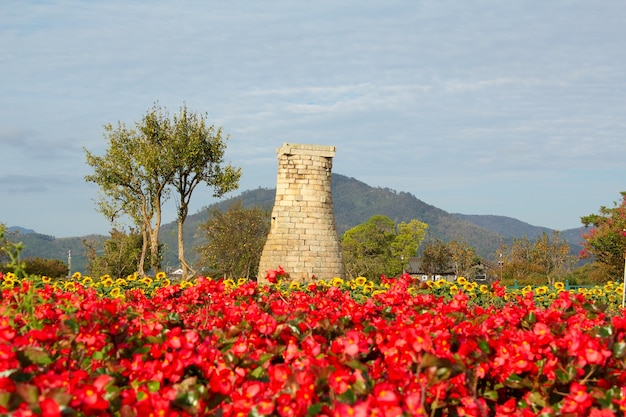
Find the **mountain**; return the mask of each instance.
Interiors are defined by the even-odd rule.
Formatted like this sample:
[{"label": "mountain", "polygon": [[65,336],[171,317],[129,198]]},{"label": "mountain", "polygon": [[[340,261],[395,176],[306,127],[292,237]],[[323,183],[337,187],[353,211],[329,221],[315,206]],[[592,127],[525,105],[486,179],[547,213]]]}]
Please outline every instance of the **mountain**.
[{"label": "mountain", "polygon": [[[504,240],[511,241],[516,238],[521,238],[526,237],[531,241],[545,233],[551,235],[554,230],[544,227],[534,226],[516,219],[504,216],[490,215],[468,215],[456,213],[452,215],[498,234],[502,236]],[[570,253],[577,255],[582,248],[581,242],[585,239],[581,236],[588,230],[584,227],[575,228],[559,231],[562,238],[566,240],[570,246]]]},{"label": "mountain", "polygon": [[23,234],[28,234],[37,233],[33,230],[18,226],[9,226],[11,227],[7,227],[7,231],[10,232],[17,232]]},{"label": "mountain", "polygon": [[[515,219],[502,216],[483,216],[452,214],[424,202],[409,193],[396,191],[388,188],[372,187],[356,179],[338,174],[332,174],[333,202],[336,226],[340,235],[349,229],[370,219],[373,215],[382,214],[397,222],[407,222],[415,218],[429,225],[427,239],[455,240],[464,241],[476,249],[477,253],[486,259],[493,258],[501,243],[509,246],[514,239],[526,236],[532,240],[544,232],[551,234],[552,230],[544,227],[533,226]],[[198,263],[194,248],[202,243],[201,237],[195,235],[198,227],[208,219],[208,209],[217,208],[224,210],[236,201],[241,200],[243,207],[257,206],[272,209],[275,197],[275,189],[260,188],[246,191],[237,196],[214,204],[189,217],[185,226],[186,249],[191,263]],[[161,241],[166,244],[165,261],[170,265],[177,265],[176,246],[176,224],[175,222],[162,225]],[[569,241],[573,255],[580,251],[578,228],[573,231],[563,231],[561,235]]]},{"label": "mountain", "polygon": [[[551,234],[552,230],[544,227],[533,226],[509,217],[490,215],[475,215],[453,214],[423,202],[410,193],[396,191],[388,188],[372,187],[356,179],[338,174],[332,174],[333,200],[336,226],[340,235],[349,229],[368,220],[374,215],[382,214],[397,222],[407,222],[415,218],[429,225],[426,239],[438,238],[444,241],[456,240],[463,241],[474,247],[478,254],[487,259],[493,258],[501,243],[508,245],[516,238],[528,237],[531,241],[544,232]],[[68,261],[68,251],[72,250],[72,270],[84,271],[86,262],[84,254],[85,249],[82,243],[84,239],[101,243],[106,237],[98,235],[90,235],[81,237],[63,238],[38,234],[23,228],[11,240],[24,242],[23,257],[34,256],[57,259]],[[193,265],[199,263],[195,248],[203,243],[202,237],[197,234],[198,227],[208,219],[210,209],[217,208],[224,210],[236,201],[241,200],[243,207],[257,206],[271,209],[275,199],[275,189],[260,188],[252,190],[243,191],[240,195],[221,201],[203,209],[187,218],[184,229],[187,258]],[[176,221],[162,224],[160,238],[164,246],[164,267],[177,268]],[[572,253],[577,254],[580,250],[581,233],[583,228],[561,231],[561,235],[568,240]]]}]

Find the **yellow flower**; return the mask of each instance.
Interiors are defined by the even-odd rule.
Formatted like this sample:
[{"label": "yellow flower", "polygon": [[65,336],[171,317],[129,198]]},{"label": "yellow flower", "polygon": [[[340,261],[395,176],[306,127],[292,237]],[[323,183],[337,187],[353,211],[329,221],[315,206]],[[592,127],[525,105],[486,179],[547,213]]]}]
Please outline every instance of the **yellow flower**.
[{"label": "yellow flower", "polygon": [[371,281],[369,281],[364,284],[364,289],[372,290],[374,287],[374,283]]},{"label": "yellow flower", "polygon": [[69,281],[64,284],[64,289],[67,291],[75,291],[76,287],[75,288],[75,284],[73,281]]},{"label": "yellow flower", "polygon": [[193,285],[190,281],[184,280],[180,283],[181,290],[186,288],[194,286]]},{"label": "yellow flower", "polygon": [[162,271],[156,274],[156,280],[158,280],[165,279],[166,277],[166,273]]},{"label": "yellow flower", "polygon": [[321,286],[324,287],[329,287],[329,286],[328,282],[323,279],[319,279],[316,283]]},{"label": "yellow flower", "polygon": [[79,271],[75,272],[72,276],[72,278],[76,280],[80,280],[82,276],[82,275]]},{"label": "yellow flower", "polygon": [[2,280],[2,288],[6,289],[9,288],[13,288],[15,281],[14,280],[7,277],[6,276],[3,282]]},{"label": "yellow flower", "polygon": [[407,291],[410,295],[416,295],[417,293],[417,289],[414,287],[409,287]]},{"label": "yellow flower", "polygon": [[103,286],[108,288],[109,287],[112,285],[113,285],[113,280],[109,277],[101,281],[101,283]]},{"label": "yellow flower", "polygon": [[331,282],[331,285],[335,287],[340,287],[344,284],[344,280],[338,277],[334,277]]},{"label": "yellow flower", "polygon": [[542,295],[547,294],[548,290],[548,287],[544,286],[540,286],[535,289],[535,294],[538,295]]},{"label": "yellow flower", "polygon": [[290,281],[289,288],[291,290],[300,290],[300,286],[298,282],[296,281],[292,281],[291,283]]},{"label": "yellow flower", "polygon": [[120,287],[116,287],[112,289],[110,293],[110,296],[116,298],[120,298],[121,294],[122,295]]},{"label": "yellow flower", "polygon": [[151,285],[153,281],[151,277],[146,276],[142,278],[138,281],[145,285]]},{"label": "yellow flower", "polygon": [[44,284],[46,284],[51,282],[51,278],[47,276],[42,276],[41,279]]},{"label": "yellow flower", "polygon": [[137,280],[138,276],[137,272],[134,273],[127,276],[126,280],[131,282]]},{"label": "yellow flower", "polygon": [[233,288],[235,287],[235,283],[233,279],[229,278],[225,280],[224,279],[224,284],[226,287],[227,288]]},{"label": "yellow flower", "polygon": [[100,281],[104,281],[111,280],[112,282],[112,279],[109,274],[106,274],[100,277]]},{"label": "yellow flower", "polygon": [[115,282],[116,285],[122,287],[127,285],[127,281],[126,280],[122,278],[117,278]]},{"label": "yellow flower", "polygon": [[558,290],[561,290],[565,288],[565,284],[562,282],[555,282],[554,284],[554,288]]},{"label": "yellow flower", "polygon": [[248,281],[248,279],[242,277],[237,280],[237,286],[241,286],[246,284]]},{"label": "yellow flower", "polygon": [[88,276],[85,276],[82,281],[82,285],[86,287],[89,287],[93,282],[92,278]]},{"label": "yellow flower", "polygon": [[169,279],[166,278],[162,280],[161,285],[163,287],[168,287],[171,283]]},{"label": "yellow flower", "polygon": [[5,280],[10,280],[14,281],[16,277],[14,273],[12,272],[8,272],[5,276]]},{"label": "yellow flower", "polygon": [[458,286],[455,284],[454,284],[450,286],[449,289],[450,294],[456,294],[459,290]]},{"label": "yellow flower", "polygon": [[357,286],[361,287],[365,285],[368,279],[362,276],[358,276],[360,277],[355,278],[355,282]]},{"label": "yellow flower", "polygon": [[464,291],[467,292],[473,292],[474,288],[474,284],[473,286],[472,283],[466,281],[466,282],[463,286]]},{"label": "yellow flower", "polygon": [[387,291],[383,290],[376,290],[372,292],[372,296],[378,295],[381,294],[383,294]]},{"label": "yellow flower", "polygon": [[489,292],[489,287],[485,284],[481,284],[479,288],[479,291],[484,294]]},{"label": "yellow flower", "polygon": [[468,283],[468,282],[466,278],[462,276],[458,276],[456,280],[457,284],[460,284],[458,285],[463,286]]}]

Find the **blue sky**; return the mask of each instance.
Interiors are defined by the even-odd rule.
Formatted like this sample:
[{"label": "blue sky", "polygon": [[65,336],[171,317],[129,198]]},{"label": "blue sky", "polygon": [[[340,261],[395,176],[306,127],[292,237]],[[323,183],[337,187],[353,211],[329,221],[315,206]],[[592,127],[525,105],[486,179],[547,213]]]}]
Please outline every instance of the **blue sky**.
[{"label": "blue sky", "polygon": [[[520,0],[294,1],[151,1],[5,0],[0,3],[0,221],[61,237],[107,232],[111,225],[96,211],[97,187],[83,181],[90,168],[85,163],[83,147],[97,154],[104,154],[103,124],[122,122],[132,126],[157,101],[173,113],[185,102],[190,110],[208,114],[209,120],[230,135],[226,160],[244,169],[239,191],[275,186],[277,165],[275,150],[285,142],[333,145],[337,148],[333,171],[369,184],[412,193],[422,201],[452,213],[504,215],[533,224],[563,230],[580,226],[580,217],[612,205],[626,185],[626,1],[557,0],[546,2]],[[215,201],[207,188],[195,191],[191,214]],[[175,220],[174,205],[167,203],[164,222]]]}]

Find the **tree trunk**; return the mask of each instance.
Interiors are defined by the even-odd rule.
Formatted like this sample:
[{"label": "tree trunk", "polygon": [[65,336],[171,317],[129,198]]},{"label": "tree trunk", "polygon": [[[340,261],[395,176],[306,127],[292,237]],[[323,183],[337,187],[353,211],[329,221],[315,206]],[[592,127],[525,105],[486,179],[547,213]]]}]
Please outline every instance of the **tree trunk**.
[{"label": "tree trunk", "polygon": [[161,268],[159,256],[159,235],[161,220],[161,201],[158,197],[157,202],[154,207],[155,213],[155,223],[153,228],[148,232],[150,233],[151,265],[155,275],[159,272]]},{"label": "tree trunk", "polygon": [[188,203],[184,202],[184,197],[181,193],[180,207],[178,208],[177,227],[177,235],[178,257],[182,270],[182,279],[187,279],[190,275],[194,275],[196,271],[188,264],[185,257],[184,248],[184,232],[183,228],[188,212]]},{"label": "tree trunk", "polygon": [[145,275],[145,259],[147,254],[148,246],[148,240],[147,231],[145,225],[142,228],[142,235],[143,239],[141,257],[140,255],[139,263],[137,267],[137,271],[139,276],[144,277]]}]

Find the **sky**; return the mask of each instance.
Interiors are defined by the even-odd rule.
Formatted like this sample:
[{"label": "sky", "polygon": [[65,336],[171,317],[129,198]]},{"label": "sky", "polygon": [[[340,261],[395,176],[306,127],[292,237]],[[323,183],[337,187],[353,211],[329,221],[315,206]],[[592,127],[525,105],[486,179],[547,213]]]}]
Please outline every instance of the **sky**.
[{"label": "sky", "polygon": [[[83,178],[91,172],[83,149],[102,156],[106,149],[103,125],[120,122],[133,127],[156,102],[173,114],[185,103],[190,111],[207,114],[208,121],[229,135],[225,160],[244,170],[238,191],[225,195],[226,199],[248,189],[276,187],[277,149],[285,142],[336,146],[333,171],[372,185],[410,193],[426,203],[452,213],[501,215],[560,231],[581,226],[579,217],[598,212],[601,206],[613,207],[626,185],[626,2],[615,0],[506,0],[315,0],[218,1],[116,0],[3,0],[0,9],[0,222],[59,237],[107,234],[112,225],[97,211],[98,187]],[[209,187],[195,190],[189,213],[194,213],[215,202]],[[175,206],[171,201],[165,204],[164,223],[175,220]]]}]

